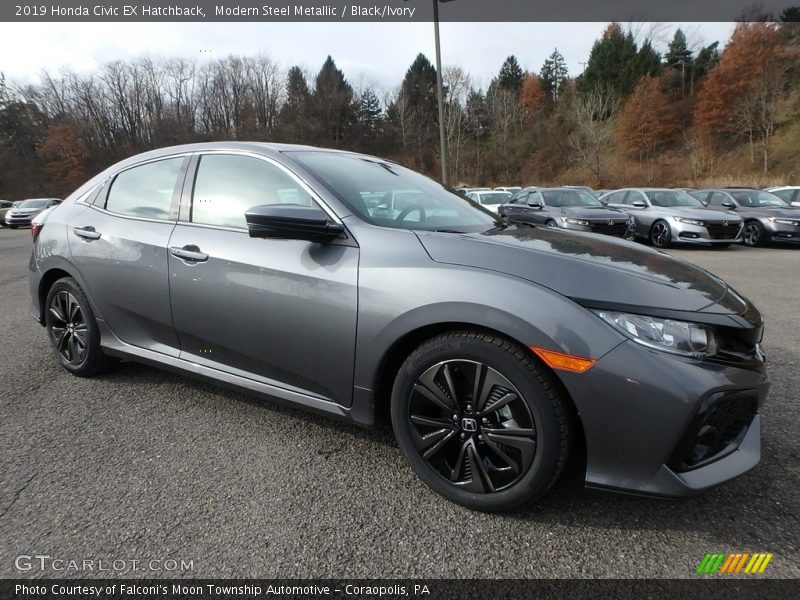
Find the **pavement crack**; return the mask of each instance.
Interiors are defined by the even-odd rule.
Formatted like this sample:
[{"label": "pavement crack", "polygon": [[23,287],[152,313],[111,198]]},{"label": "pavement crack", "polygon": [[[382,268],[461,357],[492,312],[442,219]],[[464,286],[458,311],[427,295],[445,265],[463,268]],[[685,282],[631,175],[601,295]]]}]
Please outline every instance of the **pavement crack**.
[{"label": "pavement crack", "polygon": [[24,491],[34,479],[36,475],[34,471],[30,476],[23,484],[19,489],[17,489],[13,495],[11,502],[0,512],[0,519],[4,518],[6,515],[17,502]]}]

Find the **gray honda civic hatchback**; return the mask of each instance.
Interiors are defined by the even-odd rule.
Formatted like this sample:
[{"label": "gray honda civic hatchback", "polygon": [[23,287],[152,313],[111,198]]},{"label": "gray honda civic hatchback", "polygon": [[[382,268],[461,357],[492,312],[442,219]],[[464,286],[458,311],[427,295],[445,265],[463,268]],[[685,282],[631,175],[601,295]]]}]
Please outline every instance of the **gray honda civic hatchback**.
[{"label": "gray honda civic hatchback", "polygon": [[[385,407],[400,447],[411,467],[431,489],[474,510],[502,511],[540,497],[557,481],[572,451],[585,452],[585,482],[590,487],[678,498],[710,488],[754,468],[760,458],[760,410],[769,386],[760,343],[764,324],[758,309],[717,277],[658,251],[606,236],[535,226],[515,227],[438,183],[388,160],[363,155],[301,146],[254,143],[212,143],[167,148],[135,156],[105,170],[77,190],[37,226],[30,270],[33,315],[43,324],[62,367],[84,378],[102,372],[120,358],[161,366],[365,426],[373,426]],[[386,210],[384,200],[414,190],[414,202]]]}]

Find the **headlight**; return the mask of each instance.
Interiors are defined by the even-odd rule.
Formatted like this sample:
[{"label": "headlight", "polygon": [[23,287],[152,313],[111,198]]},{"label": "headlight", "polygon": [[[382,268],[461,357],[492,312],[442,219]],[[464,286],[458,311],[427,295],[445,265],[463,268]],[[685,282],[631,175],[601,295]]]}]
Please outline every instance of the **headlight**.
[{"label": "headlight", "polygon": [[706,225],[704,221],[696,219],[688,218],[673,216],[672,218],[676,221],[685,224],[704,227]]},{"label": "headlight", "polygon": [[771,217],[767,219],[772,223],[796,226],[800,225],[800,221],[792,220],[793,219],[781,218]]},{"label": "headlight", "polygon": [[716,335],[712,329],[700,324],[613,311],[595,310],[597,315],[612,326],[636,342],[647,347],[675,354],[697,358],[704,358],[716,354],[718,346]]},{"label": "headlight", "polygon": [[565,223],[570,224],[582,226],[589,226],[589,221],[581,219],[569,217],[561,216],[561,220]]}]

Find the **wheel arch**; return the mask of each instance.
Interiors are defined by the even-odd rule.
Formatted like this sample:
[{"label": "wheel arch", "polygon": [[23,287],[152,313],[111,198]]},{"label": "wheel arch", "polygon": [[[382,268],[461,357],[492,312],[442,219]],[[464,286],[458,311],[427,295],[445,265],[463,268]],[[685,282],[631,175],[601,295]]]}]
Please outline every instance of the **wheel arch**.
[{"label": "wheel arch", "polygon": [[[37,294],[39,313],[39,321],[44,326],[45,306],[46,300],[50,289],[56,281],[65,277],[70,277],[76,280],[81,287],[85,290],[75,270],[66,265],[59,263],[58,265],[49,267],[41,276],[38,283]],[[91,305],[92,310],[95,311],[95,307]],[[88,300],[92,304],[91,299]]]},{"label": "wheel arch", "polygon": [[436,336],[447,332],[464,330],[475,331],[502,338],[528,351],[532,360],[537,363],[553,385],[565,400],[571,421],[574,426],[575,444],[573,451],[573,460],[577,459],[585,467],[585,457],[586,441],[583,423],[576,404],[568,390],[554,370],[542,361],[540,357],[529,351],[523,342],[513,336],[493,328],[468,322],[458,321],[448,321],[424,325],[409,331],[395,341],[381,357],[374,377],[373,398],[375,405],[376,422],[381,425],[390,425],[390,397],[395,375],[404,361],[413,350],[426,341]]}]

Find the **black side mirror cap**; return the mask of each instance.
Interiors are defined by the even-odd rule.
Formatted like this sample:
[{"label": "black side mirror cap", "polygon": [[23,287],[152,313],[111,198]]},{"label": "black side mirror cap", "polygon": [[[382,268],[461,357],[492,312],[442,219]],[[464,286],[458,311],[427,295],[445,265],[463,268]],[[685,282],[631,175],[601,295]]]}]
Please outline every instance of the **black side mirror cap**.
[{"label": "black side mirror cap", "polygon": [[270,239],[291,239],[322,243],[330,242],[340,237],[344,232],[343,226],[331,220],[327,213],[315,206],[310,207],[297,205],[276,204],[254,206],[245,213],[246,220],[250,237]]},{"label": "black side mirror cap", "polygon": [[632,206],[638,208],[645,208],[648,206],[647,205],[644,201],[640,200],[636,200],[632,202]]},{"label": "black side mirror cap", "polygon": [[729,209],[735,209],[736,207],[734,203],[729,201],[725,201],[721,203],[721,207],[722,206]]}]

